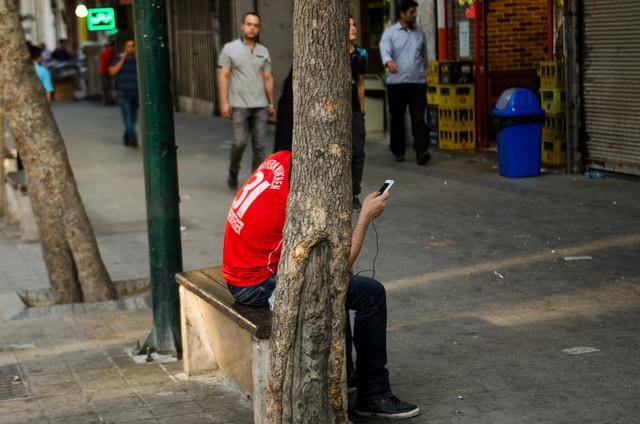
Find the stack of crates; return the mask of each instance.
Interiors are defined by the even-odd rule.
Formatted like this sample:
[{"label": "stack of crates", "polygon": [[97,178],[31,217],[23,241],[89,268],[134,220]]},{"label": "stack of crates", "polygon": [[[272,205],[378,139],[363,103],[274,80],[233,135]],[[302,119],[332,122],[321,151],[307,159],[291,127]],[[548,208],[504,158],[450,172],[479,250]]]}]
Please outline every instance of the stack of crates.
[{"label": "stack of crates", "polygon": [[438,116],[438,139],[439,147],[444,150],[475,150],[475,103],[473,78],[474,76],[473,63],[468,61],[443,61],[438,63],[438,89],[437,94]]},{"label": "stack of crates", "polygon": [[439,93],[440,89],[439,80],[439,61],[428,61],[427,88],[427,123],[430,130],[430,144],[437,147],[438,143],[438,115]]},{"label": "stack of crates", "polygon": [[565,96],[565,89],[564,66],[562,62],[550,61],[541,62],[539,72],[541,87],[541,103],[546,116],[542,134],[542,162],[547,165],[564,165],[566,162],[566,133],[565,110],[566,99]]}]

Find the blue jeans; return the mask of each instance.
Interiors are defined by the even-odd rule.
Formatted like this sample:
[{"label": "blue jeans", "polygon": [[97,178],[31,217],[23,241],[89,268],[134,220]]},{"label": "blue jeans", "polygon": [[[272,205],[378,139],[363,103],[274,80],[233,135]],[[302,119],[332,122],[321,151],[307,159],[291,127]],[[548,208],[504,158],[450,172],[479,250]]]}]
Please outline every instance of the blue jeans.
[{"label": "blue jeans", "polygon": [[[371,278],[351,274],[348,289],[346,302],[347,312],[354,309],[355,315],[353,337],[352,339],[348,321],[346,334],[347,342],[347,370],[354,369],[351,357],[351,338],[357,353],[357,359],[355,367],[359,400],[364,401],[383,397],[391,393],[387,369],[386,334],[387,313],[386,306],[386,295],[384,287],[380,282]],[[238,303],[253,306],[263,307],[268,306],[268,300],[276,286],[276,274],[263,282],[249,287],[236,287],[228,285],[230,291]]]},{"label": "blue jeans", "polygon": [[228,284],[229,290],[238,303],[250,306],[261,307],[268,307],[269,305],[268,300],[274,291],[276,284],[276,273],[266,280],[256,285],[247,287],[238,287]]},{"label": "blue jeans", "polygon": [[137,140],[136,125],[139,103],[138,97],[118,96],[118,103],[121,109],[125,127],[125,132],[124,136],[126,141]]}]

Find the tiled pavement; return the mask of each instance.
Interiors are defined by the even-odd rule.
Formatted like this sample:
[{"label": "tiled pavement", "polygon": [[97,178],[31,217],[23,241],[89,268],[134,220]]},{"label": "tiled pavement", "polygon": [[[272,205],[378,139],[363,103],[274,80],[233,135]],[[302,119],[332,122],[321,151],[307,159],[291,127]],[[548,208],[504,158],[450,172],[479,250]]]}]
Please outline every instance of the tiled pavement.
[{"label": "tiled pavement", "polygon": [[[514,180],[498,177],[492,157],[435,152],[430,166],[392,162],[384,144],[368,143],[363,190],[376,190],[387,177],[395,180],[391,203],[376,225],[380,239],[376,270],[387,290],[389,311],[389,370],[395,394],[422,407],[422,414],[410,423],[536,424],[633,423],[638,422],[640,379],[638,323],[640,319],[640,243],[640,183],[617,179],[589,180],[582,176],[546,175],[540,178]],[[0,401],[0,423],[180,422],[250,422],[249,402],[219,377],[185,380],[178,363],[135,365],[125,350],[148,335],[151,313],[143,307],[122,312],[114,305],[35,313],[36,319],[5,320],[22,314],[16,290],[48,287],[38,244],[19,244],[10,230],[0,234],[0,366],[22,363],[32,396],[29,400]],[[107,267],[115,281],[148,276],[141,152],[120,146],[118,110],[87,104],[55,105],[55,113],[66,140],[73,168]],[[180,173],[184,263],[186,269],[219,263],[223,224],[232,195],[225,184],[230,132],[226,121],[177,114],[176,119]],[[369,269],[376,254],[375,237],[369,236],[355,270]],[[596,348],[594,352],[571,356],[564,350],[576,347]],[[249,174],[247,153],[243,177]],[[370,421],[353,419],[356,424]]]},{"label": "tiled pavement", "polygon": [[28,423],[35,424],[82,424],[105,423],[158,424],[251,423],[251,403],[233,384],[221,376],[210,375],[205,377],[187,379],[181,369],[181,362],[150,363],[136,364],[131,355],[137,341],[143,341],[151,325],[149,310],[140,310],[135,312],[96,313],[91,311],[76,314],[66,313],[52,319],[37,319],[15,320],[3,324],[0,334],[0,367],[19,363],[30,398],[0,401],[0,424]]}]

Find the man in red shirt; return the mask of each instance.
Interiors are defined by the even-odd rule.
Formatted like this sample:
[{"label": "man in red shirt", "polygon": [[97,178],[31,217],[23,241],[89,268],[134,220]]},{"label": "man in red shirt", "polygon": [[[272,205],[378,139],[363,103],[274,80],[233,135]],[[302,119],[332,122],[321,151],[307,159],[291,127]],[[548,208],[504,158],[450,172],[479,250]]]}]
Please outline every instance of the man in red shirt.
[{"label": "man in red shirt", "polygon": [[[267,307],[276,287],[278,264],[280,260],[291,164],[291,151],[279,151],[267,158],[257,169],[236,195],[228,214],[224,239],[222,272],[230,291],[238,303],[252,306]],[[392,418],[409,418],[418,415],[420,411],[417,406],[402,401],[391,393],[387,369],[386,336],[386,295],[383,285],[374,279],[351,274],[347,293],[346,308],[356,311],[353,341],[357,354],[355,373],[358,394],[355,409],[356,415]],[[349,266],[353,265],[361,249],[369,224],[383,212],[390,193],[373,192],[365,199],[356,225],[353,230]],[[348,354],[347,367],[349,371],[353,370],[353,365]],[[352,344],[347,330],[348,348]]]},{"label": "man in red shirt", "polygon": [[116,105],[112,92],[112,78],[109,72],[109,68],[111,65],[115,56],[115,51],[113,47],[114,42],[110,37],[109,41],[101,52],[99,64],[99,74],[101,75],[104,105]]}]

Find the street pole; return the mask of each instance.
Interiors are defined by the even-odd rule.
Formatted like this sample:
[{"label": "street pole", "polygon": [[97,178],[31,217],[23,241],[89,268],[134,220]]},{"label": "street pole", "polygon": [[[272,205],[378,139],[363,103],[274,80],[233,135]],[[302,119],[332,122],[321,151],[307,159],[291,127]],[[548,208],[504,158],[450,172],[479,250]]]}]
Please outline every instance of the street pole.
[{"label": "street pole", "polygon": [[152,301],[153,305],[154,327],[143,348],[163,353],[181,354],[178,287],[175,282],[175,274],[182,271],[182,260],[180,226],[177,160],[174,130],[166,8],[166,0],[135,0],[134,10],[139,88],[141,109],[149,249]]}]

